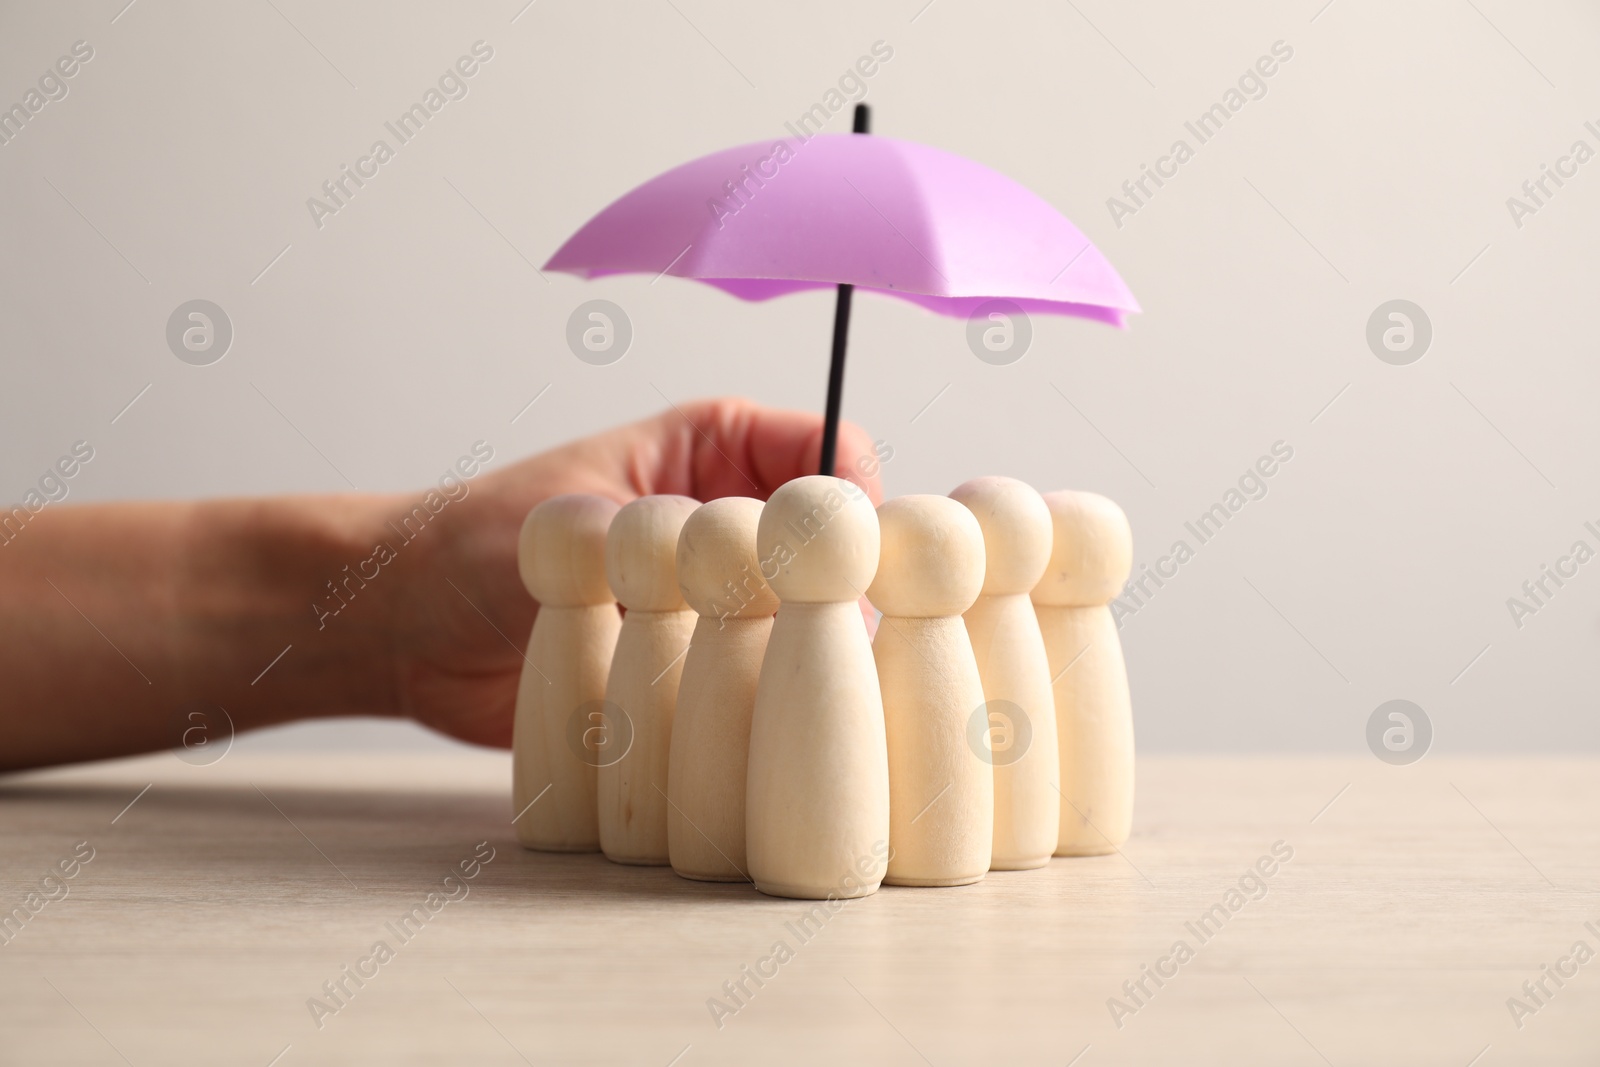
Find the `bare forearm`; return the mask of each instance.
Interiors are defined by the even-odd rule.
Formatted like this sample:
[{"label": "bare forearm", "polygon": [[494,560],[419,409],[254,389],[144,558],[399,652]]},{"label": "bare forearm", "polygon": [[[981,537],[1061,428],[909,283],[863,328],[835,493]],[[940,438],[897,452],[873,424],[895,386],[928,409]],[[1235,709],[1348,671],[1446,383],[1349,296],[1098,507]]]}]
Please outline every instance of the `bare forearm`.
[{"label": "bare forearm", "polygon": [[370,552],[370,534],[381,522],[380,503],[365,497],[290,497],[259,500],[107,505],[46,509],[0,549],[0,676],[6,683],[0,714],[0,770],[171,748],[181,742],[187,708],[220,706],[238,729],[333,713],[392,714],[396,708],[386,616],[379,591],[339,613],[338,626],[319,626],[312,604],[348,562]]},{"label": "bare forearm", "polygon": [[[765,495],[793,477],[815,470],[821,446],[821,419],[726,399],[676,405],[667,412],[505,466],[485,441],[476,442],[430,485],[409,493],[43,508],[17,531],[0,532],[0,770],[156,751],[183,744],[191,709],[223,708],[237,731],[302,718],[336,715],[405,716],[465,742],[506,747],[511,741],[517,687],[537,606],[518,575],[517,534],[531,507],[557,493],[597,493],[622,503],[643,494],[681,494],[704,500],[732,494]],[[841,426],[839,466],[877,495],[877,461],[887,458],[857,427]]]}]

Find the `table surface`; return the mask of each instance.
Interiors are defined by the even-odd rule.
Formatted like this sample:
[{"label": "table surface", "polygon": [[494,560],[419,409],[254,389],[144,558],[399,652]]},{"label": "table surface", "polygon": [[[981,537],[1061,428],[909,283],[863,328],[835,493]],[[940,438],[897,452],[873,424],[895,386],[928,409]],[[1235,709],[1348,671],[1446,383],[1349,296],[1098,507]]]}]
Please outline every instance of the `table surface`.
[{"label": "table surface", "polygon": [[[765,898],[746,885],[693,884],[669,872],[520,850],[510,830],[508,757],[486,752],[296,754],[237,751],[206,767],[170,755],[0,778],[0,907],[26,913],[0,950],[0,1062],[68,1064],[572,1064],[839,1063],[1421,1065],[1600,1063],[1600,962],[1573,958],[1575,942],[1600,952],[1600,761],[1595,759],[1427,759],[1405,768],[1368,759],[1140,757],[1135,835],[1119,854],[997,875],[963,889],[886,889],[803,923],[809,904]],[[426,897],[485,840],[494,857],[430,912]],[[94,857],[44,896],[43,880],[85,840]],[[1547,965],[1573,972],[1533,1001],[1522,988]],[[322,988],[349,968],[371,975],[335,1001]],[[395,924],[419,903],[427,923]],[[742,980],[749,994],[730,999],[723,984]],[[1171,976],[1133,987],[1151,966]]]}]

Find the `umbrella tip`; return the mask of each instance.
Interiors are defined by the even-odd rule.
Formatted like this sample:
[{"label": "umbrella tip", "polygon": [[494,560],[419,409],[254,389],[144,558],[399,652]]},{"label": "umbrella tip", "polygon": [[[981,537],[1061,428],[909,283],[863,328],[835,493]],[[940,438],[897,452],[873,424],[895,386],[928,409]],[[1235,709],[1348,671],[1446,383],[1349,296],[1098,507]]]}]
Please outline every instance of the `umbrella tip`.
[{"label": "umbrella tip", "polygon": [[857,103],[854,110],[852,132],[858,134],[868,133],[870,125],[870,107],[864,103]]}]

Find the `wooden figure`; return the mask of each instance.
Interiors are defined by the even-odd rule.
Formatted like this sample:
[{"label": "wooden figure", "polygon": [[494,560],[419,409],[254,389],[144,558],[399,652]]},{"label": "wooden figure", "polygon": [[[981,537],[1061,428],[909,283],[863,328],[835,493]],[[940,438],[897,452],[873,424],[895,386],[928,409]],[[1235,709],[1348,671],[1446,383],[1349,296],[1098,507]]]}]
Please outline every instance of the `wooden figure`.
[{"label": "wooden figure", "polygon": [[1053,546],[1047,570],[1032,595],[1049,659],[1057,717],[1062,799],[1056,856],[1078,856],[1111,853],[1127,840],[1131,827],[1134,780],[1134,736],[1127,674],[1122,649],[1109,604],[1120,591],[1131,570],[1132,542],[1127,517],[1113,501],[1094,493],[1059,490],[1044,495],[1053,523]]},{"label": "wooden figure", "polygon": [[540,606],[532,630],[516,698],[513,740],[513,808],[518,839],[527,848],[559,852],[596,851],[600,846],[594,757],[572,741],[586,737],[582,716],[599,711],[621,621],[605,572],[605,537],[619,506],[606,498],[590,495],[564,495],[548,499],[531,510],[522,527],[517,548],[521,581]]},{"label": "wooden figure", "polygon": [[859,897],[874,892],[881,883],[889,850],[889,786],[882,699],[859,599],[873,579],[879,556],[879,527],[874,509],[863,491],[842,479],[818,475],[798,478],[777,489],[763,509],[758,526],[757,549],[763,575],[781,601],[761,669],[751,727],[746,814],[748,870],[758,890],[776,896],[817,899]]},{"label": "wooden figure", "polygon": [[[890,780],[890,854],[885,883],[912,886],[966,885],[982,879],[990,867],[994,820],[994,774],[983,745],[988,728],[983,687],[962,615],[979,595],[985,572],[984,542],[978,521],[966,507],[946,497],[918,494],[890,500],[877,509],[882,541],[879,567],[866,595],[883,614],[873,646],[884,709]],[[975,717],[983,724],[975,748],[969,727]]]},{"label": "wooden figure", "polygon": [[704,504],[685,521],[677,546],[677,575],[683,597],[699,616],[682,672],[671,736],[668,782],[668,849],[673,869],[683,877],[707,881],[748,881],[745,810],[751,723],[759,675],[779,601],[762,576],[757,550],[757,529],[763,507],[761,500],[732,496]]},{"label": "wooden figure", "polygon": [[609,586],[626,609],[606,685],[607,713],[616,720],[608,724],[607,750],[597,768],[601,851],[613,862],[642,865],[668,865],[667,814],[668,765],[672,724],[681,673],[696,617],[682,598],[676,575],[676,552],[681,529],[699,503],[685,496],[656,495],[642,497],[622,507],[612,522],[606,538],[605,565]]},{"label": "wooden figure", "polygon": [[965,482],[950,495],[971,510],[983,532],[986,561],[982,592],[964,616],[983,686],[995,791],[992,870],[1026,870],[1046,865],[1057,846],[1061,803],[1056,718],[1049,663],[1039,624],[1029,596],[1048,565],[1053,541],[1051,512],[1039,493],[1022,481],[1003,477],[984,477]]}]

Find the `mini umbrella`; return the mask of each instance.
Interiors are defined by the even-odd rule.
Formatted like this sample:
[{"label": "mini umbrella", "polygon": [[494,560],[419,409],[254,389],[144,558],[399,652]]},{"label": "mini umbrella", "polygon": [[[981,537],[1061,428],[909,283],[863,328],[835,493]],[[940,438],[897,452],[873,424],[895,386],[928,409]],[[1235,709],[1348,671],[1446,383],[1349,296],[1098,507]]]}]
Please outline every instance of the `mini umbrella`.
[{"label": "mini umbrella", "polygon": [[[667,274],[700,280],[742,299],[758,301],[801,290],[838,286],[821,471],[832,474],[852,291],[858,287],[899,297],[942,315],[968,317],[988,301],[1005,300],[1024,312],[1072,315],[1123,326],[1125,314],[1140,310],[1130,291],[1106,259],[1073,224],[1033,192],[979,163],[921,144],[889,138],[818,133],[744,145],[702,157],[657,176],[619,198],[586,223],[551,258],[544,268],[590,278],[619,273]],[[868,109],[856,106],[854,132],[866,133]]]}]

